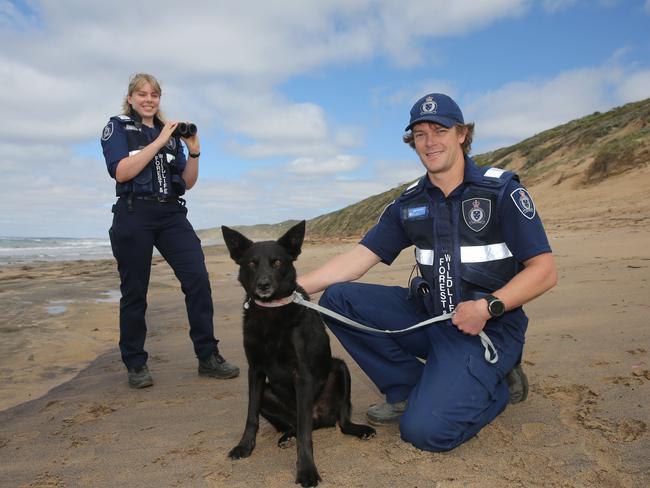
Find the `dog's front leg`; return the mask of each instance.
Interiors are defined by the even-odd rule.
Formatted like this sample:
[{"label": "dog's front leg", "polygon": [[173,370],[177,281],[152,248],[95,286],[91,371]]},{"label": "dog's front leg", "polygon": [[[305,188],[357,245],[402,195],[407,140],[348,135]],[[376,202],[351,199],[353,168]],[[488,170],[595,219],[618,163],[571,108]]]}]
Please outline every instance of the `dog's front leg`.
[{"label": "dog's front leg", "polygon": [[295,381],[296,385],[297,403],[297,472],[296,483],[300,484],[304,487],[309,487],[316,486],[321,479],[314,462],[312,437],[313,423],[312,413],[314,398],[314,380],[310,373],[302,371],[297,374]]},{"label": "dog's front leg", "polygon": [[255,446],[256,437],[259,426],[259,416],[265,381],[265,376],[263,372],[249,367],[248,378],[249,389],[248,396],[249,400],[248,405],[248,410],[245,428],[241,439],[238,445],[229,452],[230,459],[238,459],[250,456]]}]

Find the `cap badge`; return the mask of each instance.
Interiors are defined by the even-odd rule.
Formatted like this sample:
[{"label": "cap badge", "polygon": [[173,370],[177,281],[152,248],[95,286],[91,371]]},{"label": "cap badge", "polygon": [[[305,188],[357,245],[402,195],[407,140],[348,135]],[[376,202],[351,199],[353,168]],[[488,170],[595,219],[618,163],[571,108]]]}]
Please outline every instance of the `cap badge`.
[{"label": "cap badge", "polygon": [[437,105],[436,103],[431,96],[427,96],[429,97],[426,97],[425,101],[421,106],[421,115],[430,114],[435,114],[437,110]]}]

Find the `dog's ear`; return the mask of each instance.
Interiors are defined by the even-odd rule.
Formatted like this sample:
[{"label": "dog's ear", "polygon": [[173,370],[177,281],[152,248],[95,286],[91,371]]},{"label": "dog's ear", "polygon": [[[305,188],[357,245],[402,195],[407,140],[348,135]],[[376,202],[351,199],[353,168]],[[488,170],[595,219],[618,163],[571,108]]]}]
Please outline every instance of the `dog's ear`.
[{"label": "dog's ear", "polygon": [[289,254],[295,259],[300,255],[304,237],[305,234],[306,222],[303,220],[288,230],[277,242],[279,244],[286,249]]},{"label": "dog's ear", "polygon": [[224,241],[230,253],[231,258],[237,263],[238,263],[244,253],[253,243],[253,242],[237,231],[226,226],[221,226]]}]

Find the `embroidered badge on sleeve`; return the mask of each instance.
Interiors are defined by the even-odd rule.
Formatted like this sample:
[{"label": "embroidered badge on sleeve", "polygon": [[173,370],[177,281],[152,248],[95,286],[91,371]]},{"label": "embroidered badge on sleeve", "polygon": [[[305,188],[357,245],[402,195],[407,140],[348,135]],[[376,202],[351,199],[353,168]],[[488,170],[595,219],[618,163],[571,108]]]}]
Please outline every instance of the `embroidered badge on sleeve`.
[{"label": "embroidered badge on sleeve", "polygon": [[525,217],[530,220],[534,218],[536,211],[534,203],[531,196],[525,189],[520,187],[513,191],[510,195],[517,208],[522,214]]},{"label": "embroidered badge on sleeve", "polygon": [[113,132],[113,122],[111,121],[110,120],[103,130],[101,139],[106,142],[112,136]]}]

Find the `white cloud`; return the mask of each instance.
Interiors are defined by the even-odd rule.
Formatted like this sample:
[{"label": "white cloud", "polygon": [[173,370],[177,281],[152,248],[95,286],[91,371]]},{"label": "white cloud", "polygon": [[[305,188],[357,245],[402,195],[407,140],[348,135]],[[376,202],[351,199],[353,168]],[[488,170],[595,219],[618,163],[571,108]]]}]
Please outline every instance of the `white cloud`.
[{"label": "white cloud", "polygon": [[643,70],[638,72],[630,73],[624,77],[616,90],[617,96],[624,103],[641,100],[650,97],[650,70]]},{"label": "white cloud", "polygon": [[217,87],[212,87],[205,96],[216,109],[224,129],[230,133],[237,134],[255,142],[244,144],[234,142],[232,147],[248,157],[252,157],[257,153],[259,157],[281,154],[291,154],[295,147],[305,148],[311,145],[320,146],[328,137],[328,128],[323,107],[313,103],[293,103],[272,93],[267,89],[255,87],[239,87],[222,84]]},{"label": "white cloud", "polygon": [[571,8],[578,3],[578,0],[543,0],[542,4],[544,9],[550,13],[554,13]]},{"label": "white cloud", "polygon": [[378,89],[373,94],[373,104],[377,106],[398,107],[401,109],[408,107],[425,94],[430,93],[443,93],[447,94],[453,98],[457,95],[457,91],[452,82],[445,80],[428,79],[426,80],[419,80],[400,87],[397,90],[391,91],[387,89]]},{"label": "white cloud", "polygon": [[477,30],[499,19],[506,17],[516,17],[525,11],[528,3],[524,0],[457,0],[451,3],[443,0],[425,2],[414,0],[397,2],[384,0],[377,12],[380,47],[397,64],[408,66],[420,63],[424,60],[431,62],[431,56],[421,50],[417,41],[425,37],[430,38],[453,37],[458,36],[470,30]]},{"label": "white cloud", "polygon": [[[283,175],[272,180],[264,179],[264,183],[257,184],[253,192],[251,185],[244,182],[223,182],[205,179],[192,191],[188,201],[190,211],[188,215],[195,228],[208,228],[223,224],[228,225],[241,224],[274,223],[289,219],[312,218],[356,202],[367,196],[385,191],[387,187],[385,181],[380,181],[374,178],[362,180],[343,180],[326,176],[296,179],[290,175]],[[259,177],[269,173],[256,173]],[[193,209],[201,209],[199,214]]]},{"label": "white cloud", "polygon": [[385,183],[385,189],[393,188],[401,184],[412,182],[424,174],[425,170],[415,152],[413,152],[413,158],[406,160],[397,160],[389,161],[385,160],[377,162],[375,176],[378,180]]},{"label": "white cloud", "polygon": [[363,158],[358,156],[346,155],[338,155],[330,160],[321,160],[311,157],[303,157],[295,159],[285,166],[285,170],[289,173],[308,176],[314,175],[333,174],[337,174],[349,172],[357,169],[363,162]]},{"label": "white cloud", "polygon": [[[475,141],[489,144],[489,139],[514,142],[597,110],[607,110],[627,100],[616,94],[617,87],[625,87],[625,78],[636,80],[633,72],[620,67],[606,65],[602,67],[579,69],[562,73],[551,79],[509,83],[496,90],[489,91],[464,107],[465,119],[476,121],[477,133]],[[631,83],[627,92],[631,93],[634,88]],[[641,75],[638,80],[640,86],[644,79]]]},{"label": "white cloud", "polygon": [[2,203],[3,235],[54,236],[82,236],[105,235],[110,224],[110,205],[114,198],[114,187],[111,183],[104,163],[91,158],[77,156],[69,149],[51,144],[32,145],[0,143],[1,166],[4,180],[11,183],[4,186]]},{"label": "white cloud", "polygon": [[97,121],[104,119],[109,111],[112,103],[119,105],[119,97],[103,97],[98,93],[91,98],[88,94],[92,80],[84,79],[74,75],[63,77],[44,71],[37,67],[14,61],[0,55],[0,78],[3,88],[0,92],[0,105],[2,109],[0,120],[0,140],[17,140],[38,142],[71,141],[78,141],[98,133],[102,123]]},{"label": "white cloud", "polygon": [[[421,57],[417,45],[421,37],[441,37],[478,28],[522,10],[524,0],[429,2],[410,0],[399,4],[386,0],[292,2],[285,0],[262,2],[200,1],[190,9],[178,2],[89,2],[70,0],[29,4],[35,9],[33,13],[22,13],[5,1],[0,19],[6,27],[0,35],[0,77],[7,80],[2,106],[12,115],[31,106],[22,118],[32,121],[40,117],[44,137],[59,140],[90,136],[91,121],[116,111],[128,76],[137,70],[156,72],[168,93],[191,93],[197,108],[210,101],[217,112],[223,108],[208,92],[211,83],[225,89],[221,100],[236,93],[251,105],[238,105],[244,115],[269,106],[255,103],[259,93],[268,101],[275,96],[273,92],[276,83],[327,64],[367,60],[384,53],[400,64],[411,64]],[[305,113],[313,109],[314,103],[295,104],[272,101],[270,108],[315,120],[320,115]],[[23,133],[26,123],[19,122],[14,128],[0,126],[0,137],[14,138]],[[144,18],[153,31],[150,40],[143,40],[141,33]],[[56,117],[67,117],[66,129],[56,129]],[[286,124],[277,120],[279,131]],[[114,15],[118,10],[129,15]]]}]

